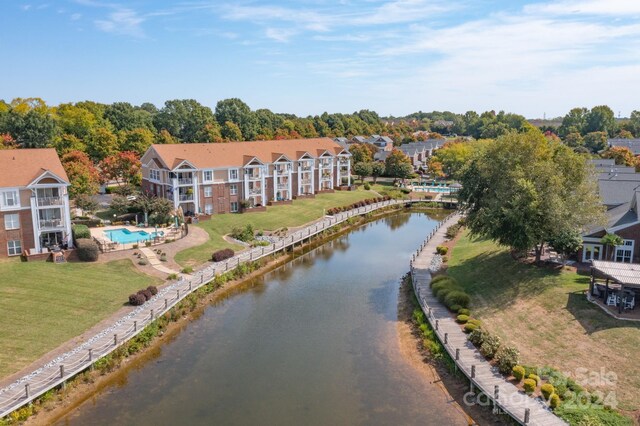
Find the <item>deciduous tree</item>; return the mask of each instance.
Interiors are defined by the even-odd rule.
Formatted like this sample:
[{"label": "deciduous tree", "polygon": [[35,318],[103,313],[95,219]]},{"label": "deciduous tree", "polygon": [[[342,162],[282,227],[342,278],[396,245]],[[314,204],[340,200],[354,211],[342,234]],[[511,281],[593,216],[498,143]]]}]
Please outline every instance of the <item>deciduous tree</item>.
[{"label": "deciduous tree", "polygon": [[395,180],[400,179],[404,180],[410,177],[413,173],[413,168],[411,164],[411,160],[401,151],[395,148],[387,157],[385,161],[385,169],[387,175],[395,178]]},{"label": "deciduous tree", "polygon": [[105,158],[100,164],[102,172],[106,179],[114,181],[120,186],[127,184],[134,185],[138,184],[140,180],[140,173],[141,165],[139,157],[135,152],[127,151],[117,153]]},{"label": "deciduous tree", "polygon": [[375,161],[371,163],[371,169],[372,167],[371,175],[373,179],[373,180],[374,185],[377,181],[377,178],[385,173],[385,164],[381,162],[377,161]]},{"label": "deciduous tree", "polygon": [[601,154],[602,158],[610,159],[614,159],[616,165],[619,165],[631,167],[635,167],[638,165],[638,161],[629,148],[620,146],[615,147],[610,147]]},{"label": "deciduous tree", "polygon": [[91,160],[88,155],[80,151],[70,151],[62,156],[61,161],[70,181],[69,194],[72,199],[82,194],[89,195],[93,195],[98,192],[100,183],[102,182],[101,176],[95,165]]},{"label": "deciduous tree", "polygon": [[353,173],[359,177],[362,183],[363,182],[364,182],[365,177],[370,176],[372,173],[372,168],[371,163],[367,162],[361,162],[354,164],[354,165],[352,169]]}]

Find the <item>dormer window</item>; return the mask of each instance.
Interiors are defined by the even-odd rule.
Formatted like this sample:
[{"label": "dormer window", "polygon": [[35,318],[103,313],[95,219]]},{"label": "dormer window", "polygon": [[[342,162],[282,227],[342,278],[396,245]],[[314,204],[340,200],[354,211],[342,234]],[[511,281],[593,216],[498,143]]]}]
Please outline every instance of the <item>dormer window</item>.
[{"label": "dormer window", "polygon": [[203,181],[206,182],[212,182],[213,180],[213,172],[210,170],[205,170],[203,173]]},{"label": "dormer window", "polygon": [[[239,172],[237,168],[233,168],[235,169],[229,169],[229,181],[237,181],[238,179]],[[248,174],[247,171],[248,170],[245,170],[245,174]]]},{"label": "dormer window", "polygon": [[17,190],[11,190],[2,192],[2,196],[0,199],[2,202],[2,207],[10,208],[13,207],[20,207],[19,195]]}]

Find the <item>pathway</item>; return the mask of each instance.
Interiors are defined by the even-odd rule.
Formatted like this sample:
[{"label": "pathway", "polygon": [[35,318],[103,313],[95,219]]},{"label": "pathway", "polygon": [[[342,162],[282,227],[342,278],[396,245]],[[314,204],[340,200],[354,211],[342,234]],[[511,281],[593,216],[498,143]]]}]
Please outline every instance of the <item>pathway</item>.
[{"label": "pathway", "polygon": [[155,252],[152,249],[145,247],[139,249],[145,256],[149,262],[150,265],[157,270],[167,274],[175,274],[179,275],[180,272],[169,268],[163,265],[162,261],[158,259]]},{"label": "pathway", "polygon": [[467,338],[467,336],[456,322],[450,312],[433,295],[430,288],[432,261],[434,257],[436,247],[444,242],[447,227],[457,222],[460,216],[455,214],[442,221],[436,230],[431,234],[412,258],[411,267],[412,279],[415,293],[424,312],[438,337],[451,357],[455,360],[458,367],[471,381],[474,387],[479,389],[486,395],[493,400],[500,409],[506,412],[520,424],[540,425],[545,426],[565,425],[566,423],[549,411],[545,405],[523,393],[494,369]]}]

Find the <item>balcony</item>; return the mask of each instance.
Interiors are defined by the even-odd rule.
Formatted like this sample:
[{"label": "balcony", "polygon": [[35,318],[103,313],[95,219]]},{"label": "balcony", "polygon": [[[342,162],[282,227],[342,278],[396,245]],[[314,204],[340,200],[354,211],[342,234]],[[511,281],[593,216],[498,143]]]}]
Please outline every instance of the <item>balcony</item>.
[{"label": "balcony", "polygon": [[62,206],[64,202],[62,197],[38,197],[36,198],[38,207],[51,206]]},{"label": "balcony", "polygon": [[289,189],[289,187],[288,183],[283,183],[285,184],[278,184],[277,187],[278,190],[285,190]]},{"label": "balcony", "polygon": [[312,167],[310,166],[302,166],[298,169],[302,172],[308,172],[312,171]]},{"label": "balcony", "polygon": [[193,183],[193,179],[191,178],[181,178],[179,179],[178,180],[178,185],[192,185]]},{"label": "balcony", "polygon": [[302,185],[311,185],[312,182],[311,179],[302,179],[301,182]]},{"label": "balcony", "polygon": [[329,172],[323,172],[321,176],[321,177],[323,180],[326,179],[330,179],[332,178],[332,174]]},{"label": "balcony", "polygon": [[262,193],[262,189],[259,187],[255,187],[253,188],[249,188],[249,192],[248,190],[249,195],[261,195]]},{"label": "balcony", "polygon": [[39,222],[39,228],[41,229],[58,228],[62,228],[64,227],[64,223],[62,219],[40,219]]},{"label": "balcony", "polygon": [[194,199],[194,195],[192,194],[180,194],[179,196],[179,200],[180,202],[187,201],[193,201]]}]

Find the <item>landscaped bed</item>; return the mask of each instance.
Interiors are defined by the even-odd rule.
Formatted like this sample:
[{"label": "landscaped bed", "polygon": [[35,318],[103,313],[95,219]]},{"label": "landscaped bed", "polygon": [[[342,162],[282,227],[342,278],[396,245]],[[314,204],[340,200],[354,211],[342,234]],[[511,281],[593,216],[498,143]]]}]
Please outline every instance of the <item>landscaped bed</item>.
[{"label": "landscaped bed", "polygon": [[[640,409],[640,366],[636,349],[640,346],[640,324],[615,320],[587,301],[584,292],[588,287],[588,277],[577,275],[574,271],[532,266],[515,261],[506,250],[489,241],[472,241],[466,233],[459,239],[450,255],[448,272],[471,297],[473,314],[482,320],[485,327],[519,350],[522,364],[540,367],[554,367],[576,379],[587,378],[586,388],[603,390],[605,396],[612,392],[618,403],[618,408],[629,413]],[[601,410],[588,415],[598,417],[605,414]],[[565,418],[583,415],[579,413],[565,414]]]},{"label": "landscaped bed", "polygon": [[17,259],[0,261],[0,311],[2,315],[0,326],[0,377],[4,377],[17,371],[72,338],[78,336],[115,312],[127,302],[129,294],[159,281],[138,272],[130,260],[122,260],[105,263],[73,263],[55,264],[48,262],[21,262]]}]

